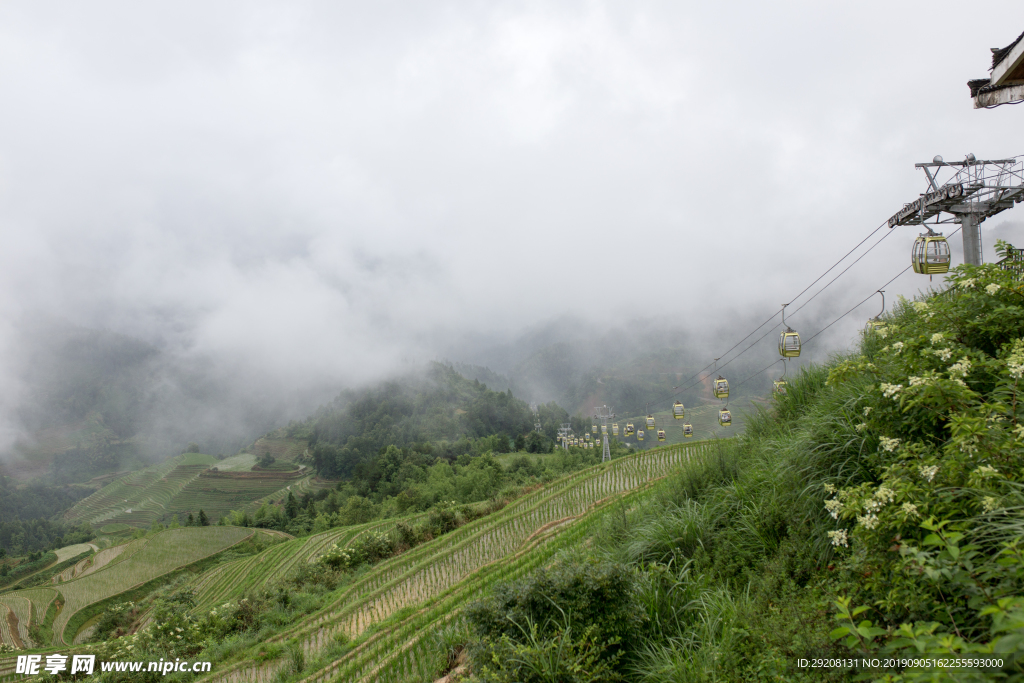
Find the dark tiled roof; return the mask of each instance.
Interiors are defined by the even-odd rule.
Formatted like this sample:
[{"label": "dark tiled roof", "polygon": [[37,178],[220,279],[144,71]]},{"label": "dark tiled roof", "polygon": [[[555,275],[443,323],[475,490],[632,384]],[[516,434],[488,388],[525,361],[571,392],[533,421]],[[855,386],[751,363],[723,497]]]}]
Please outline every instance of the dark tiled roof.
[{"label": "dark tiled roof", "polygon": [[968,85],[970,89],[970,95],[973,99],[986,88],[990,85],[990,79],[987,78],[983,79],[977,79],[968,81]]},{"label": "dark tiled roof", "polygon": [[1024,32],[1018,38],[1005,48],[1000,49],[993,51],[992,68],[994,69],[1024,37]]}]

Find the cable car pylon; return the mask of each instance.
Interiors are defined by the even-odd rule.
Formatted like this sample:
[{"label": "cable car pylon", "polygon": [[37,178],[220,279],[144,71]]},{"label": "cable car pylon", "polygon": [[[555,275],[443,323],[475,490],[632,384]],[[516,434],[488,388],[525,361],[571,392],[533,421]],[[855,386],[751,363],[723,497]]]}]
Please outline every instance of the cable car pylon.
[{"label": "cable car pylon", "polygon": [[[608,420],[615,418],[615,415],[606,405],[599,408],[595,407],[594,420],[600,420],[601,432],[604,436],[601,440],[602,446],[602,462],[606,462],[611,460],[610,449],[610,439],[607,434]],[[617,432],[617,424],[613,430]]]}]

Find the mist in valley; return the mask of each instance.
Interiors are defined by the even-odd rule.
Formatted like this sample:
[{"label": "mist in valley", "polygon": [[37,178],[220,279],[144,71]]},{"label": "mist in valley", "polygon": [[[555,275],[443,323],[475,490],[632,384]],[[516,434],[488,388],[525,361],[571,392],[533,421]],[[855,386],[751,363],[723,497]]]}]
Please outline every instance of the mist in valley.
[{"label": "mist in valley", "polygon": [[[115,468],[175,454],[192,441],[209,453],[233,453],[266,431],[300,420],[344,390],[419,374],[435,360],[532,403],[554,402],[585,415],[597,401],[625,411],[676,390],[699,402],[702,388],[687,381],[719,356],[729,379],[756,395],[783,371],[775,352],[778,318],[741,342],[925,186],[913,164],[933,156],[1003,158],[1019,124],[1012,109],[972,111],[964,82],[985,73],[988,47],[1010,41],[980,15],[948,19],[958,6],[867,4],[842,8],[741,3],[727,13],[713,5],[623,2],[437,6],[230,3],[151,4],[8,3],[1,7],[0,232],[0,458],[11,471],[39,477],[48,471],[32,454],[71,452],[75,459],[102,442]],[[788,370],[848,349],[880,304],[871,293],[906,267],[914,230],[882,231],[792,304],[786,320],[807,339],[826,328]],[[1011,211],[982,225],[988,261],[996,238],[1019,241],[1021,221]],[[928,286],[927,280],[907,273],[887,287],[888,302]],[[922,41],[959,45],[927,56],[910,46]],[[883,241],[832,285],[831,280],[882,237]]]}]

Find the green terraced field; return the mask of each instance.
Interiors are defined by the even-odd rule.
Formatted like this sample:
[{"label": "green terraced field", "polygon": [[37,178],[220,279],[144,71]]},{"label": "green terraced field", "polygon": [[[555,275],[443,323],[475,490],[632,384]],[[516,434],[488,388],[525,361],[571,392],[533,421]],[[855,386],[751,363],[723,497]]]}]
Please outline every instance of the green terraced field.
[{"label": "green terraced field", "polygon": [[164,463],[118,479],[78,503],[64,514],[65,520],[74,523],[87,523],[111,533],[125,525],[129,527],[146,527],[157,521],[168,521],[172,515],[197,514],[202,508],[213,521],[235,509],[255,509],[265,500],[286,496],[290,485],[301,493],[319,487],[304,471],[286,472],[224,472],[211,470],[220,463],[212,456],[200,454],[183,454]]},{"label": "green terraced field", "polygon": [[313,562],[332,543],[345,547],[354,541],[357,537],[370,530],[388,531],[400,520],[392,519],[350,527],[341,527],[305,538],[295,539],[278,544],[252,557],[242,558],[220,565],[205,572],[192,583],[196,593],[197,611],[203,611],[225,602],[236,600],[248,592],[262,587],[273,581],[284,577],[302,562]]},{"label": "green terraced field", "polygon": [[58,586],[65,603],[53,626],[55,642],[70,643],[74,634],[64,634],[65,626],[76,613],[88,606],[218,552],[237,543],[252,534],[253,530],[234,527],[192,527],[166,530],[141,542],[135,541],[105,567]]},{"label": "green terraced field", "polygon": [[[419,666],[416,662],[416,638],[438,625],[493,581],[521,574],[544,561],[545,553],[533,551],[555,538],[566,538],[599,507],[668,474],[687,458],[698,457],[711,445],[706,441],[642,452],[570,475],[511,503],[506,508],[384,562],[339,593],[331,604],[273,638],[273,642],[298,641],[310,662],[339,635],[358,640],[369,628],[411,608],[420,610],[383,630],[338,661],[305,680],[402,680]],[[271,680],[282,665],[280,661],[257,662],[242,662],[210,676],[209,680],[258,681]]]},{"label": "green terraced field", "polygon": [[182,514],[189,512],[197,513],[202,508],[213,521],[233,510],[255,509],[254,502],[273,496],[288,486],[297,484],[304,476],[298,472],[252,472],[240,473],[206,471],[183,488],[174,501],[173,508]]},{"label": "green terraced field", "polygon": [[35,621],[41,622],[44,618],[48,607],[58,595],[57,591],[47,588],[36,588],[16,591],[0,595],[0,614],[3,618],[0,627],[0,632],[6,644],[18,647],[17,643],[12,637],[12,631],[7,618],[10,611],[17,618],[19,640],[26,648],[34,645],[28,635],[29,624]]}]

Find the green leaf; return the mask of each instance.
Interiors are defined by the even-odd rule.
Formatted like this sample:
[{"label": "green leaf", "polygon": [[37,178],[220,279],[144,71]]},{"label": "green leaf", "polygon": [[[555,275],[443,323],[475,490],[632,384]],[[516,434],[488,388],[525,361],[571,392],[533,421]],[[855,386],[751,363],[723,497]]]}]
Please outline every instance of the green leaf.
[{"label": "green leaf", "polygon": [[830,636],[831,640],[837,640],[851,633],[851,630],[847,627],[841,627],[831,631]]}]

